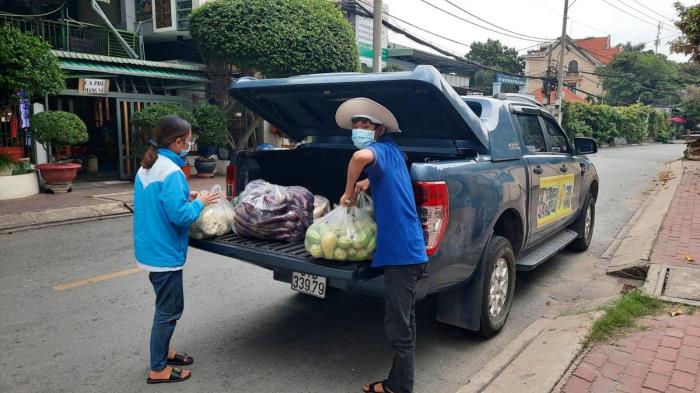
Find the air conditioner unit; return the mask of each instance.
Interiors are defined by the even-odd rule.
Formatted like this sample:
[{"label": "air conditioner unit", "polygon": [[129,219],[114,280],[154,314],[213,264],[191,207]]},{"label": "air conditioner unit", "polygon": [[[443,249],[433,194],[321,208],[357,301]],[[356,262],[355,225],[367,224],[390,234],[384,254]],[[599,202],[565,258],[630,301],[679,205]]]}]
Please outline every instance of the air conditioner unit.
[{"label": "air conditioner unit", "polygon": [[159,33],[177,31],[188,31],[188,17],[191,11],[206,3],[209,0],[152,0],[152,8],[153,30],[155,33]]}]

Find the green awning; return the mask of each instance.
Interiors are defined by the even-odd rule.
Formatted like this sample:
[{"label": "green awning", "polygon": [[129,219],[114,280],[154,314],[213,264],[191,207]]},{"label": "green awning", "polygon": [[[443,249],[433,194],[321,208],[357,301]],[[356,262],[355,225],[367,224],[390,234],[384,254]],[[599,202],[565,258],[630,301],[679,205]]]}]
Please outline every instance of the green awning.
[{"label": "green awning", "polygon": [[208,83],[208,79],[200,73],[179,71],[180,70],[164,69],[133,65],[111,64],[76,60],[60,58],[59,62],[62,69],[74,71],[80,71],[104,73],[120,75],[134,76],[196,82]]}]

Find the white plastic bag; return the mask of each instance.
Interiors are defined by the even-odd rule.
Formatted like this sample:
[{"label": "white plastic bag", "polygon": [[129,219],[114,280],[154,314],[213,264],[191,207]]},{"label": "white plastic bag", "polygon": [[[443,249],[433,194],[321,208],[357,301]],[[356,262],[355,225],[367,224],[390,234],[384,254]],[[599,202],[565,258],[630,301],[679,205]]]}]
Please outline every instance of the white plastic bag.
[{"label": "white plastic bag", "polygon": [[329,213],[312,224],[306,232],[305,245],[306,251],[314,257],[340,261],[363,261],[371,259],[376,246],[376,236],[377,228],[373,218],[368,215],[364,210],[357,207],[347,207],[341,206],[335,208]]},{"label": "white plastic bag", "polygon": [[[220,197],[217,202],[208,206],[203,209],[198,218],[190,227],[190,236],[195,239],[200,239],[218,236],[222,236],[230,233],[235,217],[235,211],[233,207],[224,197]],[[220,193],[222,188],[218,185],[214,185],[209,193]]]},{"label": "white plastic bag", "polygon": [[329,212],[331,208],[330,201],[326,198],[320,195],[314,195],[314,206],[313,217],[314,221],[324,216]]},{"label": "white plastic bag", "polygon": [[366,192],[362,191],[357,194],[357,207],[364,210],[368,214],[374,219],[374,207],[372,199]]}]

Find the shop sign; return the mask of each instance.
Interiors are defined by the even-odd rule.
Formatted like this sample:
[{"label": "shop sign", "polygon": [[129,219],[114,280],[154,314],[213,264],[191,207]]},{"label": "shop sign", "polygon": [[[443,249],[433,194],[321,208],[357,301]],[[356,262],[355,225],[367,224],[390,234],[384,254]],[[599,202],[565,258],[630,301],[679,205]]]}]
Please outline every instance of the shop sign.
[{"label": "shop sign", "polygon": [[78,90],[80,94],[89,94],[104,95],[108,94],[109,90],[109,79],[107,79],[79,78]]},{"label": "shop sign", "polygon": [[496,76],[496,82],[505,84],[509,84],[513,85],[522,86],[526,85],[526,79],[523,77],[508,75],[498,73]]}]

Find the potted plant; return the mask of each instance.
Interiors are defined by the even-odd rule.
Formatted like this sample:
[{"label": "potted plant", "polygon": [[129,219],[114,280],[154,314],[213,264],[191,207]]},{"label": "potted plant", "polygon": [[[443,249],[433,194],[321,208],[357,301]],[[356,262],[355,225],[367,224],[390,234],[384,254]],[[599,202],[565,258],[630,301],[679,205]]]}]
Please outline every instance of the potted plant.
[{"label": "potted plant", "polygon": [[[54,153],[57,145],[73,145],[88,141],[88,133],[85,123],[76,115],[68,112],[58,111],[48,111],[35,114],[31,120],[33,134],[37,142],[41,143],[47,151]],[[74,179],[82,165],[77,164],[60,162],[55,159],[54,154],[49,154],[50,163],[35,165],[46,182],[49,189],[55,192],[66,192],[70,190]]]},{"label": "potted plant", "polygon": [[17,164],[17,160],[12,157],[8,154],[4,153],[0,153],[0,176],[8,176],[12,175],[15,164]]},{"label": "potted plant", "polygon": [[[227,142],[228,133],[226,116],[216,105],[204,104],[195,107],[192,112],[195,121],[193,127],[197,138],[198,146],[208,145],[213,146],[225,145]],[[217,163],[217,160],[205,157],[201,157],[194,161],[197,172],[197,177],[212,177],[218,166],[220,168],[229,163]]]},{"label": "potted plant", "polygon": [[[193,124],[194,120],[192,113],[179,104],[157,103],[148,106],[139,112],[134,113],[131,120],[131,124],[135,127],[133,135],[133,146],[136,157],[141,158],[145,153],[148,147],[148,141],[155,136],[155,129],[160,119],[165,116],[172,115],[176,115]],[[187,165],[182,169],[186,177],[189,177],[189,169]]]},{"label": "potted plant", "polygon": [[23,159],[16,162],[13,166],[12,176],[0,176],[0,200],[4,200],[28,197],[39,193],[39,183],[37,175],[33,169],[28,159]]}]

